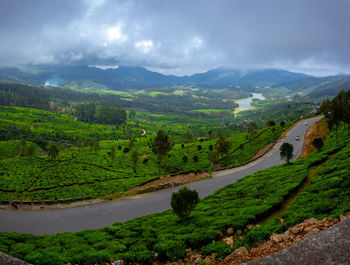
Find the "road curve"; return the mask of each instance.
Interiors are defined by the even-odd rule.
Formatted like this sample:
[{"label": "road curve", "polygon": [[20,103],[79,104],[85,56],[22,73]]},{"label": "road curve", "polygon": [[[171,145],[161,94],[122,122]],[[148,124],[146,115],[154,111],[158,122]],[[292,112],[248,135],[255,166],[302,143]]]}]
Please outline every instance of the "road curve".
[{"label": "road curve", "polygon": [[[125,221],[137,217],[166,210],[170,208],[170,202],[171,194],[182,186],[136,196],[119,199],[113,201],[79,207],[54,210],[30,211],[20,211],[0,210],[0,232],[11,231],[40,235],[45,234],[53,234],[59,232],[75,232],[87,229],[94,229],[111,225],[115,222],[120,221]],[[186,184],[189,188],[197,190],[201,198],[202,198],[212,193],[216,190],[229,184],[233,183],[242,178],[257,171],[276,165],[284,163],[284,161],[280,159],[279,148],[285,141],[294,145],[294,157],[297,158],[301,153],[303,145],[304,137],[309,126],[315,122],[321,119],[321,117],[316,117],[301,121],[292,128],[283,140],[279,141],[272,149],[263,156],[253,162],[241,167],[232,169],[215,172],[213,178],[197,182]],[[299,136],[301,140],[297,141],[295,136]]]}]

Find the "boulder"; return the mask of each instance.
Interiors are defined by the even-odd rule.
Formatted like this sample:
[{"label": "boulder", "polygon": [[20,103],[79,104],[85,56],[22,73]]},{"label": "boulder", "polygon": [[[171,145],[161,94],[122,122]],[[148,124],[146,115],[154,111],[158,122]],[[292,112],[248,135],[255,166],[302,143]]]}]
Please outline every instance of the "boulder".
[{"label": "boulder", "polygon": [[223,242],[225,242],[225,244],[231,247],[235,246],[234,245],[234,241],[232,235],[231,237],[227,237],[223,239]]},{"label": "boulder", "polygon": [[224,264],[230,264],[234,261],[238,259],[244,261],[245,259],[249,254],[248,250],[244,247],[241,247],[237,249],[225,258],[223,261]]},{"label": "boulder", "polygon": [[282,242],[283,238],[283,235],[279,234],[273,234],[275,235],[271,235],[270,240],[274,243],[278,243]]},{"label": "boulder", "polygon": [[289,229],[292,234],[296,235],[302,232],[303,231],[303,227],[299,226],[295,226]]}]

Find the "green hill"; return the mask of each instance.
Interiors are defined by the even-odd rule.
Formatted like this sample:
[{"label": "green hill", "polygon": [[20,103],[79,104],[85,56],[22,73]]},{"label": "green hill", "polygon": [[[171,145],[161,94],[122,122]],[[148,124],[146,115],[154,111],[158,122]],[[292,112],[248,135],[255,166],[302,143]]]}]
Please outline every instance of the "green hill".
[{"label": "green hill", "polygon": [[[55,235],[37,236],[8,232],[0,234],[0,250],[14,256],[36,264],[62,264],[70,262],[74,264],[91,264],[107,262],[111,257],[125,260],[129,262],[150,262],[158,252],[158,259],[174,261],[184,256],[186,248],[201,249],[203,253],[209,254],[213,251],[222,257],[234,250],[219,241],[223,232],[230,227],[244,232],[247,224],[256,224],[272,215],[279,209],[285,200],[297,195],[295,202],[274,219],[254,228],[244,236],[244,239],[236,242],[236,247],[243,245],[249,246],[262,239],[266,238],[273,232],[281,232],[304,219],[311,217],[321,219],[325,217],[336,217],[350,210],[350,139],[342,125],[339,134],[339,144],[335,145],[335,137],[333,132],[326,138],[324,147],[321,152],[312,153],[307,157],[293,162],[289,165],[285,164],[257,172],[221,189],[201,200],[193,212],[189,221],[181,224],[171,210],[138,218],[122,223],[116,223],[112,226],[94,230],[89,230],[76,233],[59,233]],[[277,224],[280,218],[286,221],[281,225]],[[305,182],[309,181],[305,189]]]}]

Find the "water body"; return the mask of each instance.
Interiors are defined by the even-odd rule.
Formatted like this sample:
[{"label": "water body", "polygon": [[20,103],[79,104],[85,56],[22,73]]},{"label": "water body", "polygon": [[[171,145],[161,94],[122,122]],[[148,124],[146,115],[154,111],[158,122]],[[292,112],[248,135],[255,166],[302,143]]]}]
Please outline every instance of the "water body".
[{"label": "water body", "polygon": [[265,97],[260,93],[252,93],[252,96],[250,97],[234,101],[238,104],[239,104],[239,108],[238,106],[234,111],[234,115],[235,114],[239,112],[255,108],[251,105],[253,100],[254,99],[265,100]]}]

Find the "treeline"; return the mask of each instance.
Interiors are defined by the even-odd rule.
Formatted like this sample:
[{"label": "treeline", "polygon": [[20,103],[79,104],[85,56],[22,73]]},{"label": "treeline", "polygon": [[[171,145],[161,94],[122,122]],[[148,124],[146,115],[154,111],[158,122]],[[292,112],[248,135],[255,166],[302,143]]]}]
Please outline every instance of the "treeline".
[{"label": "treeline", "polygon": [[42,109],[49,110],[49,102],[50,98],[48,93],[42,89],[36,87],[28,86],[17,84],[12,84],[0,83],[0,105],[6,106],[10,106],[29,107]]},{"label": "treeline", "polygon": [[97,122],[95,123],[112,124],[119,125],[125,122],[127,118],[126,111],[120,108],[115,108],[94,103],[93,101],[89,103],[85,103],[81,104],[76,107],[75,114],[79,119],[79,120],[91,123]]},{"label": "treeline", "polygon": [[[126,112],[121,107],[119,95],[107,95],[95,93],[84,93],[68,89],[56,87],[54,88],[36,87],[27,85],[6,83],[0,83],[0,105],[5,106],[10,106],[29,107],[53,111],[58,111],[61,109],[69,110],[70,114],[76,114],[80,120],[92,123],[116,124],[118,125],[124,123],[126,120]],[[83,104],[76,105],[77,101],[78,102]]]},{"label": "treeline", "polygon": [[323,101],[320,107],[320,112],[323,113],[327,121],[329,129],[332,130],[335,126],[336,132],[336,144],[338,144],[338,129],[341,123],[342,122],[348,125],[348,136],[350,136],[350,127],[349,129],[350,123],[350,90],[347,91],[341,90],[339,94],[331,100],[327,99],[328,100]]}]

